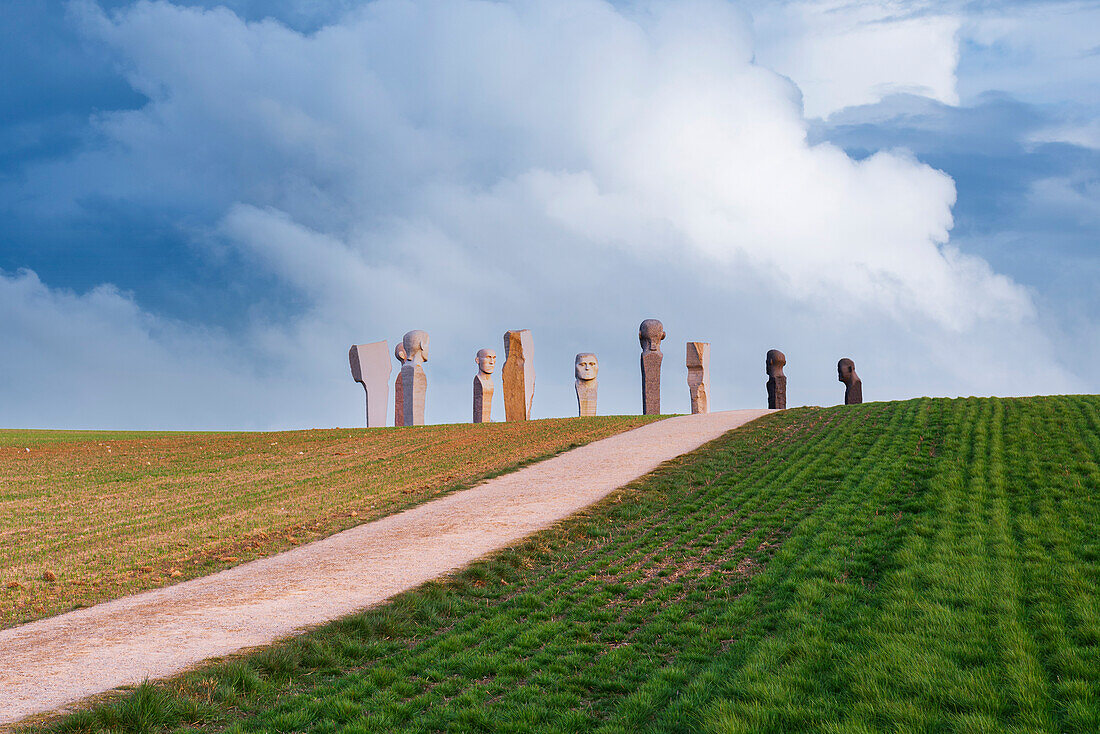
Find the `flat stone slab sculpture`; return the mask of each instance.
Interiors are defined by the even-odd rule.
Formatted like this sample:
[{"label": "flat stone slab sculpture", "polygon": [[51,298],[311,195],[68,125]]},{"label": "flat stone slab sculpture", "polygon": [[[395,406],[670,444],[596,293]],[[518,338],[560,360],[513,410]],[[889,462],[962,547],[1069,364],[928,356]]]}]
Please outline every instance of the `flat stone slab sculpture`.
[{"label": "flat stone slab sculpture", "polygon": [[385,340],[368,344],[354,345],[349,349],[349,359],[353,380],[363,385],[366,396],[366,424],[368,428],[385,426],[388,403],[388,383],[392,368],[390,362],[388,344]]},{"label": "flat stone slab sculpture", "polygon": [[422,365],[428,359],[429,336],[424,330],[413,330],[404,335],[397,357],[403,362],[401,371],[403,414],[403,425],[408,426],[424,425],[426,391],[427,379]]},{"label": "flat stone slab sculpture", "polygon": [[394,355],[399,363],[398,373],[394,385],[395,400],[394,403],[394,425],[397,427],[404,426],[404,391],[402,373],[401,371],[405,361],[402,357],[403,349],[403,342],[398,342],[395,346]]},{"label": "flat stone slab sculpture", "polygon": [[786,377],[783,371],[786,361],[784,353],[776,349],[772,349],[767,352],[766,359],[766,372],[769,378],[767,382],[768,408],[781,410],[786,409]]},{"label": "flat stone slab sculpture", "polygon": [[663,353],[661,349],[661,343],[666,337],[662,322],[656,319],[647,319],[641,322],[639,329],[639,339],[642,350],[640,361],[642,378],[642,412],[646,415],[657,415],[661,413],[660,402],[660,394],[661,366],[663,359]]},{"label": "flat stone slab sculpture", "polygon": [[484,423],[491,422],[491,407],[494,390],[493,377],[497,356],[495,350],[485,348],[478,351],[474,361],[480,369],[473,382],[473,423]]},{"label": "flat stone slab sculpture", "polygon": [[578,403],[578,413],[579,417],[593,416],[597,415],[598,365],[598,361],[594,353],[578,353],[575,358],[575,386]]},{"label": "flat stone slab sculpture", "polygon": [[686,363],[688,374],[687,378],[691,403],[691,414],[709,413],[709,378],[710,344],[702,342],[687,342]]},{"label": "flat stone slab sculpture", "polygon": [[506,361],[502,369],[502,383],[504,394],[506,421],[530,420],[535,378],[533,363],[533,336],[529,329],[507,331],[504,335]]},{"label": "flat stone slab sculpture", "polygon": [[838,380],[846,385],[845,390],[844,405],[860,404],[863,402],[862,391],[862,382],[855,370],[855,366],[854,361],[849,358],[842,358],[838,363]]}]

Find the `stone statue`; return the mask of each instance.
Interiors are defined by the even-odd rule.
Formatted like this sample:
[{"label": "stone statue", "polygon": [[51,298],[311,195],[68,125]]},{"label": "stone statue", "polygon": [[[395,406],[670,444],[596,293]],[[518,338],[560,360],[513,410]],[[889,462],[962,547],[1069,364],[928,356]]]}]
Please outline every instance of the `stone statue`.
[{"label": "stone statue", "polygon": [[859,404],[863,403],[862,390],[862,382],[855,370],[855,366],[854,361],[848,358],[842,358],[838,363],[838,380],[844,383],[846,387],[845,392],[844,405]]},{"label": "stone statue", "polygon": [[597,415],[598,361],[595,354],[589,353],[578,353],[575,359],[575,387],[577,396],[579,417],[593,416]]},{"label": "stone statue", "polygon": [[427,381],[423,366],[428,357],[429,335],[424,330],[414,330],[405,334],[396,356],[404,363],[401,370],[403,416],[403,425],[408,426],[424,425],[425,402]]},{"label": "stone statue", "polygon": [[394,409],[394,425],[397,427],[404,426],[404,391],[402,373],[403,366],[405,361],[403,357],[403,346],[402,342],[398,342],[395,346],[394,355],[399,363],[398,373],[394,385],[395,398]]},{"label": "stone statue", "polygon": [[386,423],[386,411],[388,403],[388,379],[392,370],[389,360],[389,349],[386,340],[372,343],[352,346],[349,351],[349,359],[353,380],[362,384],[366,395],[366,427],[384,427]]},{"label": "stone statue", "polygon": [[508,330],[504,335],[506,361],[502,369],[502,383],[507,421],[530,420],[535,378],[533,363],[533,338],[530,330]]},{"label": "stone statue", "polygon": [[475,362],[480,370],[473,380],[473,423],[491,422],[491,407],[494,390],[493,377],[497,356],[495,350],[484,348],[477,352]]},{"label": "stone statue", "polygon": [[701,342],[687,342],[686,363],[688,374],[687,378],[691,403],[692,414],[709,413],[709,378],[710,344]]},{"label": "stone statue", "polygon": [[768,404],[769,409],[786,409],[786,377],[783,372],[786,361],[785,354],[776,349],[772,349],[767,352],[766,359],[766,372],[769,378],[767,382]]},{"label": "stone statue", "polygon": [[660,414],[660,388],[661,366],[663,355],[661,348],[661,343],[666,337],[662,322],[656,319],[647,319],[640,323],[639,332],[639,338],[642,350],[640,361],[642,377],[642,412],[647,415],[654,414]]}]

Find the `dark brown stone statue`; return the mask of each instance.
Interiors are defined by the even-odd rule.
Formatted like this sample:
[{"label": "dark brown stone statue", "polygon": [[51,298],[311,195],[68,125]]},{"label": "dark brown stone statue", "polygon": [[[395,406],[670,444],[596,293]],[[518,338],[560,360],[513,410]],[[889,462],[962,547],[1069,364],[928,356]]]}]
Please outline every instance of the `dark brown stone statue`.
[{"label": "dark brown stone statue", "polygon": [[640,323],[639,332],[639,338],[642,350],[640,361],[642,377],[642,414],[651,415],[660,414],[660,389],[661,367],[663,356],[661,349],[661,343],[666,337],[662,322],[656,319],[647,319]]},{"label": "dark brown stone statue", "polygon": [[768,409],[786,409],[786,377],[783,371],[786,361],[784,353],[776,349],[770,349],[766,355],[766,372],[769,378],[767,382],[768,404]]},{"label": "dark brown stone statue", "polygon": [[844,405],[859,404],[863,403],[862,390],[862,382],[855,370],[855,366],[854,361],[848,358],[842,358],[838,363],[838,380],[844,383],[846,387],[845,392]]}]

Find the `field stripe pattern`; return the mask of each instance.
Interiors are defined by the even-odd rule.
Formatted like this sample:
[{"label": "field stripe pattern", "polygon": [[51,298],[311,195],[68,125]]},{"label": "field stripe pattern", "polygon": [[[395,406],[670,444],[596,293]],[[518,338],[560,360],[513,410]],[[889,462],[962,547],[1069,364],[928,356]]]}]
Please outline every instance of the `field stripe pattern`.
[{"label": "field stripe pattern", "polygon": [[246,658],[209,667],[161,686],[143,686],[123,701],[63,720],[56,731],[132,730],[135,720],[202,731],[261,732],[501,731],[698,732],[1096,732],[1100,720],[1100,397],[1076,396],[1021,399],[920,400],[786,411],[756,421],[634,483],[585,513],[443,581],[432,582],[389,603]]}]

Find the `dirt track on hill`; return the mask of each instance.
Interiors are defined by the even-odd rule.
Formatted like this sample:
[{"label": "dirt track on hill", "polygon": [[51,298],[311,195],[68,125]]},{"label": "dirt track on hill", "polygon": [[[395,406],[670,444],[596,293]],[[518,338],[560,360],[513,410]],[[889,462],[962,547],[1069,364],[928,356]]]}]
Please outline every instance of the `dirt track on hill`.
[{"label": "dirt track on hill", "polygon": [[0,631],[0,724],[11,723],[120,686],[168,676],[208,659],[272,641],[379,603],[396,594],[453,571],[490,552],[509,545],[572,514],[663,463],[764,414],[767,410],[741,410],[666,419],[581,447],[554,458],[392,516],[347,530],[329,538],[208,576]]}]

